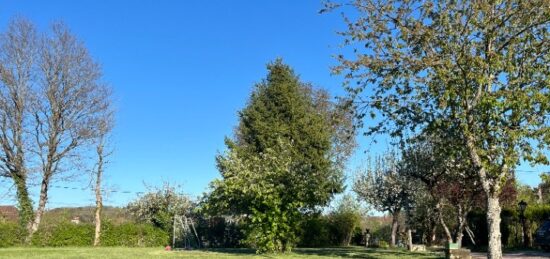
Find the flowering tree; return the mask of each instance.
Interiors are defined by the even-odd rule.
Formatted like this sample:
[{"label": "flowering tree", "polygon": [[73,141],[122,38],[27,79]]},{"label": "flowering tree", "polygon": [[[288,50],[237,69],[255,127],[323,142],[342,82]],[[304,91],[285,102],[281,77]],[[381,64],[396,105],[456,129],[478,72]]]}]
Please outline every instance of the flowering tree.
[{"label": "flowering tree", "polygon": [[523,159],[536,163],[549,163],[545,153],[550,143],[550,88],[548,83],[550,79],[550,2],[546,0],[521,1],[517,0],[491,1],[380,0],[344,1],[340,6],[350,15],[345,15],[346,29],[340,33],[349,49],[338,56],[339,64],[333,71],[342,74],[348,79],[345,86],[360,119],[369,114],[380,115],[381,120],[369,129],[366,133],[387,133],[393,136],[403,136],[411,132],[438,130],[447,133],[449,137],[458,139],[465,149],[485,194],[489,240],[488,258],[493,259],[502,258],[500,224],[501,209],[499,196],[506,182],[512,177],[513,170]]},{"label": "flowering tree", "polygon": [[189,213],[192,206],[190,199],[185,195],[177,190],[176,187],[172,186],[168,183],[164,183],[162,187],[154,189],[132,202],[128,204],[127,208],[132,215],[139,221],[151,223],[153,225],[171,233],[171,230],[173,226],[173,220],[175,215],[185,215]]},{"label": "flowering tree", "polygon": [[382,212],[387,212],[392,215],[391,236],[390,246],[395,246],[396,242],[398,223],[399,216],[403,209],[407,208],[412,201],[411,181],[406,175],[399,171],[397,161],[395,155],[390,155],[383,158],[379,158],[374,165],[369,165],[365,172],[359,173],[356,177],[353,187],[354,192],[362,199],[375,209]]}]

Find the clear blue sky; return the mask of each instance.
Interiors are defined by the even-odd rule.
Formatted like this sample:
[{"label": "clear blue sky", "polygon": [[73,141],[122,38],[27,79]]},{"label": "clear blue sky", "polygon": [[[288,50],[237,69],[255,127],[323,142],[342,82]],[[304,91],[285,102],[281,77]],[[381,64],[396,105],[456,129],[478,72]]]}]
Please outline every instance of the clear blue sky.
[{"label": "clear blue sky", "polygon": [[[0,0],[0,29],[4,29],[9,19],[17,15],[27,17],[44,31],[51,21],[62,20],[84,41],[94,57],[102,64],[106,82],[113,86],[117,111],[117,125],[114,138],[115,152],[108,170],[107,183],[112,190],[139,192],[145,190],[144,183],[157,186],[164,180],[182,184],[185,191],[193,195],[203,193],[212,179],[218,176],[214,159],[215,155],[224,149],[223,141],[225,136],[230,136],[237,122],[237,111],[243,107],[254,84],[266,76],[265,64],[280,56],[297,71],[303,80],[328,89],[335,95],[342,94],[341,78],[330,75],[330,66],[336,64],[332,56],[339,52],[338,45],[342,40],[334,33],[344,25],[338,13],[319,15],[318,11],[322,6],[318,0],[298,1],[221,1],[90,1],[30,1]],[[90,191],[52,188],[50,207],[92,204]],[[135,194],[113,193],[107,197],[107,204],[122,205],[134,198]],[[362,159],[364,150],[379,148],[367,145],[362,139],[360,148],[350,164],[352,168]],[[538,173],[523,173],[519,176],[524,182],[535,184],[538,180]],[[56,185],[81,187],[83,182],[73,182]]]}]

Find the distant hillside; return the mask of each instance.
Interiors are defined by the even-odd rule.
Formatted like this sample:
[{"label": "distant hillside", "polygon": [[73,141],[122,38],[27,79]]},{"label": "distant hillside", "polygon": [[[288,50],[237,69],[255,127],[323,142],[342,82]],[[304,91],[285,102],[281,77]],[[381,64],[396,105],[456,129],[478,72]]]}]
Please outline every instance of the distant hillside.
[{"label": "distant hillside", "polygon": [[[73,207],[57,208],[49,210],[45,213],[44,218],[44,222],[53,223],[64,221],[69,221],[75,217],[79,217],[81,223],[93,223],[95,215],[95,207],[90,206],[86,207]],[[130,221],[134,221],[131,216],[124,208],[116,207],[111,207],[107,206],[103,208],[103,217],[108,220],[114,224],[118,224]]]}]

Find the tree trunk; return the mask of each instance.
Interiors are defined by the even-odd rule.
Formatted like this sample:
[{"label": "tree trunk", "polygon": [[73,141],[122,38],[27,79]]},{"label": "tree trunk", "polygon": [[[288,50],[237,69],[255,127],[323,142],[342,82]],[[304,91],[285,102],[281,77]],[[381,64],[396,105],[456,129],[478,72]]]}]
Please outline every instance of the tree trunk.
[{"label": "tree trunk", "polygon": [[453,240],[451,232],[445,222],[443,218],[442,208],[441,203],[441,201],[439,201],[436,206],[437,211],[437,215],[441,226],[443,227],[447,240],[447,242],[452,243],[453,243]]},{"label": "tree trunk", "polygon": [[501,219],[500,216],[501,210],[498,195],[498,183],[491,180],[488,176],[482,161],[477,151],[474,138],[466,131],[466,145],[471,159],[474,166],[477,168],[480,179],[480,181],[487,198],[487,210],[488,236],[489,245],[488,250],[488,259],[502,259],[502,254],[500,224]]},{"label": "tree trunk", "polygon": [[[96,148],[97,156],[97,167],[96,176],[95,191],[96,201],[95,224],[94,246],[100,245],[101,233],[101,214],[103,205],[102,202],[102,196],[101,187],[102,179],[104,168],[104,164],[106,163],[105,159],[108,154],[104,153],[105,140],[105,136],[106,132],[103,132],[100,137],[99,141]],[[109,130],[106,128],[101,128],[104,130]]]},{"label": "tree trunk", "polygon": [[473,231],[470,229],[468,225],[466,225],[465,230],[468,235],[470,239],[470,240],[475,247],[476,244]]},{"label": "tree trunk", "polygon": [[500,216],[501,210],[498,195],[487,195],[487,219],[489,234],[489,242],[488,259],[501,259],[502,257],[501,239],[500,224],[501,220]]},{"label": "tree trunk", "polygon": [[462,240],[464,236],[464,232],[467,225],[467,216],[469,212],[470,211],[469,206],[465,206],[465,208],[460,204],[458,204],[458,210],[457,215],[458,225],[456,231],[455,242],[459,245],[457,246],[462,247]]},{"label": "tree trunk", "polygon": [[101,228],[101,219],[102,205],[101,182],[102,173],[103,169],[102,162],[102,156],[99,152],[99,147],[98,149],[99,159],[98,166],[96,182],[95,191],[96,200],[95,223],[95,225],[94,246],[98,246],[100,244]]},{"label": "tree trunk", "polygon": [[409,227],[407,230],[407,247],[409,251],[412,251],[413,246],[412,237],[412,231]]},{"label": "tree trunk", "polygon": [[48,197],[47,196],[49,184],[50,179],[49,174],[46,174],[41,183],[41,187],[38,207],[36,213],[35,217],[29,230],[28,235],[26,239],[26,244],[30,244],[33,234],[38,230],[41,220],[42,217],[44,213]]},{"label": "tree trunk", "polygon": [[461,232],[457,232],[457,234],[455,238],[455,242],[457,243],[458,247],[462,247],[462,243],[463,235],[464,237],[462,230]]},{"label": "tree trunk", "polygon": [[395,247],[396,243],[397,232],[398,228],[398,220],[400,213],[400,211],[398,210],[392,213],[391,237],[390,247]]},{"label": "tree trunk", "polygon": [[428,238],[428,246],[432,246],[436,240],[437,236],[437,226],[435,221],[431,229],[430,236]]},{"label": "tree trunk", "polygon": [[352,233],[354,232],[349,232],[346,236],[346,238],[344,246],[349,246],[351,242],[352,237]]},{"label": "tree trunk", "polygon": [[26,177],[21,175],[14,175],[13,178],[16,188],[16,193],[19,206],[19,215],[20,225],[26,229],[30,229],[33,219],[33,209],[32,202],[29,196],[28,189],[26,183]]}]

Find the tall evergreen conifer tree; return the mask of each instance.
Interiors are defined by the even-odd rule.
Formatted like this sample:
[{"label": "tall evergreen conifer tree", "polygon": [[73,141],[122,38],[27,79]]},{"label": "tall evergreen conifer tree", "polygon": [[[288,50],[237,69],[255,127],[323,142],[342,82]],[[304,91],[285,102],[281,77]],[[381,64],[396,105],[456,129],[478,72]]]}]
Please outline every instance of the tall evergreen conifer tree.
[{"label": "tall evergreen conifer tree", "polygon": [[[278,60],[268,65],[268,77],[256,86],[247,105],[239,114],[240,122],[236,130],[235,139],[226,139],[227,152],[217,157],[218,166],[223,179],[213,181],[208,204],[218,212],[244,216],[247,221],[247,242],[257,248],[259,252],[280,252],[289,251],[295,242],[297,224],[302,214],[328,204],[334,194],[342,191],[343,174],[341,165],[342,152],[333,152],[338,146],[346,141],[348,155],[354,142],[342,137],[342,122],[346,121],[334,104],[328,100],[328,95],[322,94],[300,81],[291,68]],[[350,121],[345,125],[352,125]]]}]

